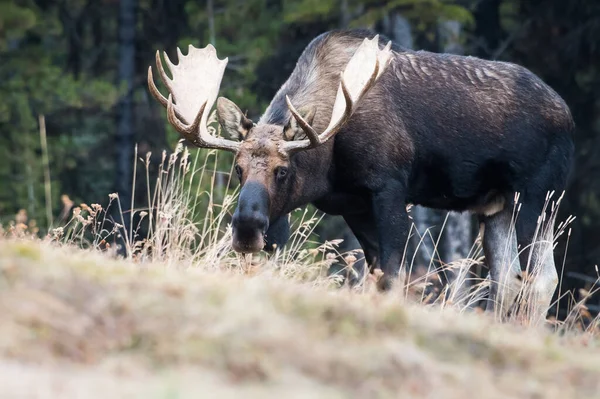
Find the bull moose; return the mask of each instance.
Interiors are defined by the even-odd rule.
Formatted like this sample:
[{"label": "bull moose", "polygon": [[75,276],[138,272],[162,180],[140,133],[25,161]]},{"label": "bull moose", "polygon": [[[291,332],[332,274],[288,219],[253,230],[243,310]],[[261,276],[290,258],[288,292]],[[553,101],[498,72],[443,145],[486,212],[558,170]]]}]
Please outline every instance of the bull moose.
[{"label": "bull moose", "polygon": [[[329,31],[313,39],[303,52],[288,80],[282,85],[256,124],[231,101],[217,95],[228,59],[219,60],[212,44],[200,50],[190,45],[186,56],[177,48],[179,63],[175,66],[164,53],[172,78],[166,75],[158,50],[155,59],[161,79],[170,93],[166,99],[154,84],[151,66],[148,71],[148,83],[151,93],[167,110],[168,121],[194,146],[233,151],[241,189],[236,209],[232,219],[233,247],[237,252],[254,253],[274,244],[284,245],[289,235],[288,215],[293,209],[311,203],[323,212],[342,216],[360,243],[369,267],[384,272],[377,285],[383,292],[391,287],[400,270],[410,225],[406,204],[477,214],[483,230],[483,249],[490,272],[490,300],[488,308],[505,315],[521,287],[521,269],[535,264],[539,269],[531,290],[539,310],[545,315],[558,282],[552,251],[553,218],[544,216],[548,192],[563,192],[572,163],[574,123],[569,109],[561,97],[532,72],[515,64],[471,57],[405,49],[367,29]],[[216,99],[218,121],[230,140],[209,134],[206,119]],[[512,219],[517,193],[520,209],[517,221]]]}]

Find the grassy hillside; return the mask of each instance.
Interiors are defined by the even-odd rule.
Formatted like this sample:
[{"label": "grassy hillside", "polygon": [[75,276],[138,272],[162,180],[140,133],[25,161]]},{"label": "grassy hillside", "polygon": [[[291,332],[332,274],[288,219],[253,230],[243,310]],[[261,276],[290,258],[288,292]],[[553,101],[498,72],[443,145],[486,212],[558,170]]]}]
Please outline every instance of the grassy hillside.
[{"label": "grassy hillside", "polygon": [[279,278],[270,273],[246,273],[206,268],[116,260],[98,251],[83,251],[70,246],[59,246],[35,240],[3,238],[0,243],[0,397],[138,397],[142,398],[240,397],[409,397],[463,398],[468,397],[587,398],[600,397],[600,346],[596,337],[581,333],[562,336],[531,328],[498,324],[483,315],[409,304],[396,294],[353,293]]}]

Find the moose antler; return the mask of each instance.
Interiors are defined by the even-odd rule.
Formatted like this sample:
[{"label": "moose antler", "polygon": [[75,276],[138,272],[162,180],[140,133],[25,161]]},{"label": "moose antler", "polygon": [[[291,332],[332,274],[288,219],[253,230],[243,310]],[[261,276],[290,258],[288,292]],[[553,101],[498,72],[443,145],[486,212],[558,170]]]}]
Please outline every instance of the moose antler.
[{"label": "moose antler", "polygon": [[179,48],[177,48],[178,64],[174,65],[164,51],[164,56],[173,79],[169,78],[165,72],[158,51],[156,53],[156,63],[161,79],[169,92],[168,100],[161,94],[154,83],[151,65],[148,70],[148,85],[151,93],[167,110],[168,120],[183,137],[198,147],[221,149],[236,152],[240,146],[238,142],[216,137],[209,133],[207,127],[208,115],[216,99],[228,59],[220,60],[217,56],[216,49],[210,44],[200,50],[189,44],[188,54],[184,56]]},{"label": "moose antler", "polygon": [[379,47],[379,34],[371,40],[365,38],[348,63],[342,75],[329,126],[319,135],[310,124],[303,119],[286,95],[287,106],[300,127],[304,130],[308,138],[304,140],[286,142],[282,148],[289,153],[317,147],[336,135],[352,115],[359,101],[368,91],[382,74],[388,65],[391,58],[391,40],[381,51]]}]

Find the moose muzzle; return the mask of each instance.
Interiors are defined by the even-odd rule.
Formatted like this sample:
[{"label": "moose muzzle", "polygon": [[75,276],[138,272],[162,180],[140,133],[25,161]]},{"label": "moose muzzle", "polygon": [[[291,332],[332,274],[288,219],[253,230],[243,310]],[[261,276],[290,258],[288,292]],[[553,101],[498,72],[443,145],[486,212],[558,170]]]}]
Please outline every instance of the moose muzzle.
[{"label": "moose muzzle", "polygon": [[232,222],[233,232],[233,240],[232,244],[233,248],[236,252],[247,253],[253,253],[258,252],[264,248],[264,237],[269,225],[269,196],[266,187],[259,183],[252,181],[248,181],[242,188],[238,201],[238,206],[234,213]]}]

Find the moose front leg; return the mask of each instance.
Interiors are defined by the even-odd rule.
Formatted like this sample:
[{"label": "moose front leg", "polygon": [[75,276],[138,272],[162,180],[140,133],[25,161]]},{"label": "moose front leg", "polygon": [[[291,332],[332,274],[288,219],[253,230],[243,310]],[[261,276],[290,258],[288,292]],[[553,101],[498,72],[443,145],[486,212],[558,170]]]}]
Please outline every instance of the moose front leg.
[{"label": "moose front leg", "polygon": [[391,184],[387,184],[384,188],[373,195],[373,209],[379,243],[380,261],[380,265],[383,275],[378,282],[378,288],[383,291],[390,290],[399,273],[404,256],[409,230],[409,220],[405,202],[404,187],[401,183],[397,182]]},{"label": "moose front leg", "polygon": [[379,249],[378,236],[372,210],[369,208],[362,213],[343,216],[348,226],[358,241],[363,251],[364,259],[359,260],[354,266],[354,269],[357,273],[359,277],[350,279],[351,286],[359,282],[365,277],[365,262],[368,267],[369,271],[373,271],[374,269],[379,267],[378,264]]},{"label": "moose front leg", "polygon": [[265,243],[264,250],[268,252],[272,252],[278,248],[283,248],[289,239],[290,233],[289,214],[281,217],[273,222],[269,227],[265,235]]}]

